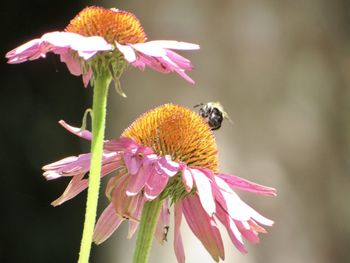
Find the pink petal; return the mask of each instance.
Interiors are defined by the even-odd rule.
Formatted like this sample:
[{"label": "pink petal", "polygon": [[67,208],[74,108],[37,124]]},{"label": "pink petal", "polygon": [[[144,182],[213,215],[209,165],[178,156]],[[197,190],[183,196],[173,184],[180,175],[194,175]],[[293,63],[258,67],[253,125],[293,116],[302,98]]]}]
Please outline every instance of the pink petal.
[{"label": "pink petal", "polygon": [[249,220],[248,223],[250,227],[250,230],[251,228],[254,232],[261,233],[265,233],[266,235],[267,231],[264,228],[259,225],[253,220]]},{"label": "pink petal", "polygon": [[[82,154],[77,157],[69,157],[45,166],[44,165],[43,169],[45,172],[43,175],[49,180],[57,178],[63,176],[72,176],[80,174],[84,175],[89,169],[90,165],[90,162],[91,154]],[[56,173],[58,175],[53,175]]]},{"label": "pink petal", "polygon": [[191,50],[195,49],[199,49],[199,46],[194,44],[182,42],[172,41],[151,41],[144,43],[130,44],[130,47],[134,48],[137,52],[136,60],[131,63],[133,66],[137,67],[142,70],[144,69],[146,65],[157,71],[164,73],[175,72],[177,73],[189,83],[194,84],[194,82],[185,72],[185,70],[191,70],[192,66],[191,62],[185,58],[168,49],[187,49]]},{"label": "pink petal", "polygon": [[110,173],[116,170],[122,166],[121,162],[119,161],[112,161],[114,162],[107,163],[107,162],[102,164],[101,173],[101,178]]},{"label": "pink petal", "polygon": [[91,140],[92,138],[92,134],[91,132],[87,130],[83,130],[80,128],[78,128],[71,126],[64,121],[65,120],[60,120],[59,123],[62,126],[67,130],[72,133],[79,137],[87,140]]},{"label": "pink petal", "polygon": [[165,188],[168,182],[169,178],[167,175],[156,173],[158,172],[155,172],[151,174],[144,188],[144,193],[145,197],[149,200],[152,200],[156,198]]},{"label": "pink petal", "polygon": [[[250,226],[247,222],[235,221],[234,222],[238,228],[240,232],[243,236],[245,238],[251,242],[253,244],[255,244],[259,242],[259,238],[257,232],[253,229]],[[244,224],[245,222],[247,225],[247,226]]]},{"label": "pink petal", "polygon": [[74,176],[71,180],[63,194],[57,199],[51,203],[53,206],[57,206],[73,198],[81,192],[87,188],[88,184],[88,180],[86,179],[82,179],[82,176]]},{"label": "pink petal", "polygon": [[167,57],[177,65],[184,70],[192,70],[193,68],[192,64],[191,64],[190,60],[189,60],[185,58],[173,51],[169,50],[167,50],[166,53]]},{"label": "pink petal", "polygon": [[126,170],[125,169],[122,169],[118,170],[116,175],[112,177],[108,180],[107,185],[105,189],[105,193],[106,197],[110,200],[112,200],[112,196],[115,189],[115,188],[119,188],[121,183],[127,180],[128,175]]},{"label": "pink petal", "polygon": [[229,214],[232,219],[240,221],[248,221],[252,218],[262,224],[270,226],[273,225],[273,221],[268,219],[264,217],[256,211],[241,200],[236,193],[232,191],[230,187],[226,183],[226,182],[219,177],[215,175],[216,188],[214,186],[214,194],[217,201],[221,206]]},{"label": "pink petal", "polygon": [[130,176],[129,182],[127,187],[126,194],[129,196],[133,196],[139,193],[142,189],[146,183],[147,180],[149,179],[150,173],[144,171],[144,167],[141,167],[138,172],[137,174],[131,175]]},{"label": "pink petal", "polygon": [[145,63],[152,68],[162,73],[176,72],[177,73],[188,82],[192,84],[196,83],[186,74],[184,69],[180,68],[180,66],[178,65],[165,55],[163,57],[159,57],[151,59],[151,57],[147,58],[146,60],[145,56],[142,58]]},{"label": "pink petal", "polygon": [[83,74],[83,82],[85,89],[88,85],[88,83],[89,83],[92,76],[93,72],[91,68],[90,66],[87,72]]},{"label": "pink petal", "polygon": [[230,237],[232,242],[240,252],[244,253],[248,253],[244,245],[243,239],[241,234],[235,223],[225,211],[218,204],[216,215],[220,222],[225,226]]},{"label": "pink petal", "polygon": [[125,60],[126,60],[130,63],[132,63],[136,61],[136,55],[134,49],[130,46],[126,45],[122,45],[118,43],[116,43],[116,45],[118,49],[124,56]]},{"label": "pink petal", "polygon": [[141,167],[139,169],[137,174],[130,174],[130,177],[126,193],[129,197],[135,195],[140,192],[145,185],[151,175],[153,169],[152,164],[157,156],[152,154],[153,155],[146,156],[148,155],[145,155],[142,161]]},{"label": "pink petal", "polygon": [[99,51],[107,51],[113,49],[112,45],[108,44],[104,38],[99,36],[94,36],[86,37],[75,33],[67,32],[54,32],[45,34],[41,38],[43,42],[48,42],[56,48],[61,47],[68,47],[73,50],[78,51],[79,56],[86,60],[90,59],[94,55]]},{"label": "pink petal", "polygon": [[259,194],[272,196],[276,196],[276,189],[274,188],[264,186],[247,180],[239,177],[237,176],[226,174],[217,174],[216,176],[220,177],[222,179],[232,187],[245,191],[252,192]]},{"label": "pink petal", "polygon": [[250,211],[245,204],[239,197],[236,193],[232,191],[230,187],[220,178],[216,176],[215,177],[215,181],[216,183],[213,190],[214,190],[214,194],[217,201],[221,206],[230,216],[233,219],[241,221],[247,221],[250,219],[251,215]]},{"label": "pink petal", "polygon": [[68,69],[70,73],[76,76],[80,76],[82,73],[81,66],[82,68],[81,62],[73,57],[70,52],[65,52],[60,55],[60,60],[66,64]]},{"label": "pink petal", "polygon": [[201,203],[197,195],[186,197],[182,202],[183,213],[185,216],[187,222],[192,231],[201,242],[216,262],[218,262],[220,258],[224,260],[224,249],[223,244],[220,233],[214,218],[208,216],[205,210],[202,208]]},{"label": "pink petal", "polygon": [[139,55],[137,59],[133,62],[131,63],[132,65],[133,66],[137,68],[142,71],[145,69],[146,65],[145,61],[144,63],[142,57]]},{"label": "pink petal", "polygon": [[157,58],[140,53],[139,53],[136,61],[131,64],[136,67],[137,67],[142,70],[144,69],[146,65],[155,70],[162,73],[168,73],[172,71],[158,59],[160,58]]},{"label": "pink petal", "polygon": [[40,46],[42,42],[41,39],[34,39],[10,51],[5,55],[8,60],[8,63],[13,64],[21,63],[26,61],[29,60],[36,59],[42,56],[43,57],[45,56],[46,52],[42,53],[41,50]]},{"label": "pink petal", "polygon": [[197,188],[198,195],[203,208],[209,216],[212,216],[216,209],[215,201],[212,192],[211,181],[207,176],[205,171],[202,171],[198,169],[191,169],[192,174],[195,184]]},{"label": "pink petal", "polygon": [[138,202],[135,210],[133,214],[133,218],[138,220],[129,220],[129,226],[127,239],[131,239],[136,231],[140,220],[144,205],[146,201],[146,200],[142,195],[138,195]]},{"label": "pink petal", "polygon": [[54,32],[46,33],[39,39],[35,39],[30,41],[7,53],[5,57],[9,59],[8,63],[20,63],[25,61],[30,60],[36,59],[41,57],[45,57],[46,53],[51,52],[62,55],[70,49],[78,52],[79,56],[86,60],[90,59],[94,55],[99,51],[103,51],[112,50],[113,46],[107,43],[102,37],[96,36],[86,37],[75,33],[67,32],[60,32],[56,31]]},{"label": "pink petal", "polygon": [[78,42],[84,37],[76,33],[68,32],[64,32],[56,31],[54,32],[47,33],[43,35],[42,35],[41,39],[43,43],[47,42],[49,43],[55,47],[68,47],[72,45],[72,43]]},{"label": "pink petal", "polygon": [[[71,176],[80,175],[84,176],[88,172],[90,168],[90,164],[91,154],[89,153],[87,154],[82,154],[77,157],[76,156],[72,157],[65,158],[59,161],[46,165],[42,169],[45,171],[43,175],[48,180],[55,179],[64,176]],[[117,153],[111,152],[107,152],[109,153],[104,152],[102,158],[102,176],[103,176],[112,171],[120,167],[121,163],[120,161],[120,157]]]},{"label": "pink petal", "polygon": [[155,41],[150,41],[150,42],[131,44],[129,45],[138,51],[148,56],[155,57],[161,57],[167,54],[164,48],[160,45],[156,43],[153,42]]},{"label": "pink petal", "polygon": [[170,219],[170,214],[168,204],[168,200],[164,200],[164,202],[162,206],[159,218],[156,229],[155,236],[157,240],[160,244],[163,244],[165,240],[166,242],[167,240],[167,235],[169,227]]},{"label": "pink petal", "polygon": [[251,217],[253,219],[261,224],[268,226],[272,226],[274,223],[275,222],[263,216],[255,210],[246,204],[244,203],[246,207],[246,209],[250,211]]},{"label": "pink petal", "polygon": [[162,156],[156,164],[157,168],[164,174],[170,176],[168,177],[172,177],[178,173],[180,165],[178,163],[171,160],[171,156],[167,155],[166,156]]},{"label": "pink petal", "polygon": [[186,191],[189,192],[192,190],[193,186],[193,179],[191,171],[191,169],[184,167],[181,174],[182,181],[185,186]]},{"label": "pink petal", "polygon": [[194,83],[195,85],[195,81],[187,75],[184,71],[180,69],[181,70],[175,70],[176,72],[177,73],[184,79],[189,83],[193,85]]},{"label": "pink petal", "polygon": [[129,173],[129,174],[133,175],[137,174],[137,173],[141,166],[143,161],[142,156],[140,156],[137,154],[127,151],[129,152],[125,152],[123,158],[124,156],[124,161]]},{"label": "pink petal", "polygon": [[78,157],[74,156],[70,156],[72,157],[67,157],[59,161],[43,166],[42,169],[45,171],[43,175],[48,180],[56,179],[60,177],[65,176],[63,174],[57,171],[57,170],[78,160]]},{"label": "pink petal", "polygon": [[[122,151],[126,152],[130,151],[134,153],[137,151],[137,150],[141,145],[129,138],[124,137],[120,137],[120,138],[112,140],[106,141],[104,147],[105,150],[112,151]],[[150,154],[154,152],[149,148],[148,149],[146,154]]]},{"label": "pink petal", "polygon": [[182,218],[182,207],[181,202],[177,202],[175,205],[174,212],[175,223],[174,230],[174,244],[173,242],[175,253],[178,263],[185,263],[185,257],[183,244],[180,229]]},{"label": "pink petal", "polygon": [[102,243],[103,242],[112,235],[115,230],[117,229],[124,219],[116,214],[115,210],[112,203],[110,203],[105,209],[99,218],[95,227],[94,231],[93,240],[97,245]]},{"label": "pink petal", "polygon": [[128,182],[128,177],[124,177],[126,178],[122,180],[115,186],[112,196],[112,202],[116,211],[118,215],[123,217],[134,221],[138,221],[140,219],[135,217],[136,213],[136,212],[139,208],[140,204],[140,200],[139,199],[143,197],[139,195],[134,196],[130,196],[132,197],[126,195],[126,189]]}]

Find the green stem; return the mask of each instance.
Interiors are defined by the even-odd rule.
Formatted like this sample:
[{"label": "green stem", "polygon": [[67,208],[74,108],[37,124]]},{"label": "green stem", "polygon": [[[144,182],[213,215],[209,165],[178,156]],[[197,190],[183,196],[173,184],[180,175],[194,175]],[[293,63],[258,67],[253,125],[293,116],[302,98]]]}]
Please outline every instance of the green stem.
[{"label": "green stem", "polygon": [[107,73],[101,73],[96,76],[94,87],[92,118],[92,133],[91,154],[91,158],[89,178],[89,184],[87,196],[85,219],[83,233],[81,243],[78,263],[88,263],[91,247],[96,216],[100,183],[100,179],[102,162],[103,144],[105,127],[106,111],[107,97],[108,89],[111,79],[110,75]]},{"label": "green stem", "polygon": [[162,200],[157,199],[151,202],[146,202],[143,209],[141,220],[139,227],[139,230],[136,242],[136,246],[134,254],[133,263],[147,263],[149,256],[152,244],[152,242],[156,228],[160,213],[162,204]]}]

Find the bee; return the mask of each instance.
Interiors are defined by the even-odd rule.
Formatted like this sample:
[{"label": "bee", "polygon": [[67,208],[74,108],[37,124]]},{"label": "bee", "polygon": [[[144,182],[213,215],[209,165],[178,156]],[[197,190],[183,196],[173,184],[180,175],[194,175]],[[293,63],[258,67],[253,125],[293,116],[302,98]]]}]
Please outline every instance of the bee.
[{"label": "bee", "polygon": [[218,102],[209,102],[207,103],[201,103],[199,104],[194,106],[194,108],[200,107],[199,110],[198,114],[205,119],[211,129],[212,130],[216,130],[220,128],[222,123],[225,118],[231,122],[232,122],[228,115],[224,110],[223,106]]}]

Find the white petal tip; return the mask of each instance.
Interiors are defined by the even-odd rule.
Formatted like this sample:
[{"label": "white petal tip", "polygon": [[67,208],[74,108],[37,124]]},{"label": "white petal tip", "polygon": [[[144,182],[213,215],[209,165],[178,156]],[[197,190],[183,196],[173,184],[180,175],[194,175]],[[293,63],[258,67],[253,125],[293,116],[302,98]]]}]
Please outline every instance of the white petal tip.
[{"label": "white petal tip", "polygon": [[131,196],[136,196],[137,194],[137,192],[134,192],[126,191],[126,195],[130,197]]}]

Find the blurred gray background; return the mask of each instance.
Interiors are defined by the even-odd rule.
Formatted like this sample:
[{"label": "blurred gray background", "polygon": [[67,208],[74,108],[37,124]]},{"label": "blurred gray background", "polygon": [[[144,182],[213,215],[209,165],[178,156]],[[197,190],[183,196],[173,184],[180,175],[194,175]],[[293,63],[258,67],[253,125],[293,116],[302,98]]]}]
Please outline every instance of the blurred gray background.
[{"label": "blurred gray background", "polygon": [[[224,233],[227,262],[254,263],[258,262],[279,263],[307,262],[311,263],[350,262],[350,209],[348,204],[350,185],[350,58],[350,2],[344,0],[328,1],[322,0],[296,1],[214,1],[202,0],[184,1],[77,1],[73,3],[48,3],[39,0],[29,3],[10,2],[1,12],[7,40],[2,43],[3,54],[25,41],[39,36],[45,32],[63,29],[79,10],[90,4],[114,7],[135,13],[140,20],[150,40],[163,39],[186,41],[201,44],[200,51],[180,53],[193,61],[195,68],[190,74],[197,83],[192,87],[175,74],[163,75],[148,69],[142,72],[131,67],[123,76],[121,82],[128,99],[121,98],[111,87],[108,104],[107,138],[117,137],[140,114],[154,107],[169,102],[191,107],[201,102],[221,101],[234,123],[226,122],[216,134],[222,171],[240,176],[278,189],[278,196],[274,198],[238,193],[244,200],[264,215],[274,220],[275,224],[256,246],[247,243],[249,254],[243,255],[237,251]],[[41,177],[41,166],[66,156],[88,151],[89,145],[70,135],[56,124],[62,118],[74,125],[80,125],[84,110],[91,105],[92,88],[84,89],[79,78],[71,76],[56,56],[49,55],[47,59],[18,65],[1,64],[2,85],[0,89],[0,108],[2,113],[0,158],[3,171],[0,178],[1,192],[1,221],[0,262],[75,262],[80,242],[86,195],[84,194],[58,208],[53,208],[48,204],[63,192],[67,181],[47,182]],[[125,223],[111,238],[98,247],[94,246],[91,262],[131,262],[134,240],[126,240],[127,228]],[[187,262],[212,262],[211,258],[183,221],[183,233]],[[172,224],[169,239],[164,246],[154,243],[150,262],[176,262],[172,246]],[[102,189],[100,203],[100,211],[106,205]]]}]

